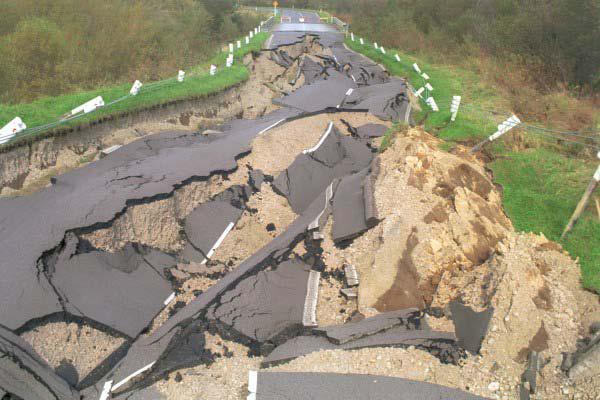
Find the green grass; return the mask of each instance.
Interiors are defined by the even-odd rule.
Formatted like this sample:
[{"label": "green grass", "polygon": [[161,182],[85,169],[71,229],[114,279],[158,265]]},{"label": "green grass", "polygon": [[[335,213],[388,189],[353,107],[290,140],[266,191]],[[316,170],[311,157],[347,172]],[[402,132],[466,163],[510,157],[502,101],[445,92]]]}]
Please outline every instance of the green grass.
[{"label": "green grass", "polygon": [[[268,34],[263,32],[255,36],[249,44],[234,52],[236,60],[233,66],[229,69],[225,68],[226,53],[221,52],[212,59],[201,65],[196,66],[186,71],[186,77],[183,83],[178,83],[175,77],[162,81],[145,84],[139,94],[128,98],[123,101],[110,106],[106,106],[81,118],[64,123],[55,128],[80,125],[109,116],[113,116],[137,111],[169,102],[204,96],[230,87],[248,79],[250,71],[240,62],[243,56],[252,51],[259,51]],[[31,103],[11,105],[0,104],[0,127],[17,116],[21,117],[29,128],[55,122],[71,110],[101,94],[106,104],[127,95],[133,83],[127,83],[117,86],[100,88],[95,90],[78,92],[59,96],[42,98]],[[31,140],[49,133],[53,129],[49,129],[41,132],[29,133],[25,131],[15,140],[5,147],[11,146],[23,140]],[[218,71],[215,76],[210,76],[209,69],[211,64],[217,65]]]},{"label": "green grass", "polygon": [[[503,203],[507,213],[518,231],[542,233],[550,239],[559,242],[574,257],[579,257],[582,273],[582,283],[585,288],[600,293],[600,224],[596,215],[591,212],[586,213],[563,242],[560,236],[596,168],[596,163],[570,158],[557,150],[542,148],[530,149],[519,153],[511,151],[499,140],[490,148],[496,159],[487,166],[492,169],[496,182],[504,187]],[[408,78],[416,90],[424,85],[424,79],[411,68],[415,61],[430,77],[430,82],[434,89],[432,93],[440,109],[437,113],[430,112],[428,106],[421,102],[423,110],[415,114],[415,121],[423,121],[426,130],[444,140],[441,149],[450,150],[458,143],[469,144],[483,139],[496,131],[496,125],[509,115],[492,115],[486,109],[507,109],[505,101],[482,83],[474,72],[451,65],[431,64],[420,58],[386,48],[386,56],[369,43],[361,45],[357,36],[356,41],[346,40],[347,46],[383,65],[394,75]],[[450,122],[450,103],[453,95],[462,95],[462,104],[455,122]],[[397,62],[394,54],[399,54],[401,62]]]}]

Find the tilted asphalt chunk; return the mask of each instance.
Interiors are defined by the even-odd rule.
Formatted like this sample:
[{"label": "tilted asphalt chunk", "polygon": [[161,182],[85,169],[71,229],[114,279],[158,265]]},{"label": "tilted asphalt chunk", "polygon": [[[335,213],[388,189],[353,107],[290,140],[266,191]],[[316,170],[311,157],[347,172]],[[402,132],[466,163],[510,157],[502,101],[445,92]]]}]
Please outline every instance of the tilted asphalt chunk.
[{"label": "tilted asphalt chunk", "polygon": [[113,381],[113,385],[121,384],[114,391],[119,394],[137,388],[146,386],[170,371],[180,368],[195,365],[202,362],[204,353],[198,348],[196,353],[188,351],[190,344],[195,342],[192,338],[204,329],[207,322],[205,318],[209,307],[220,304],[224,295],[245,280],[266,269],[285,261],[297,243],[305,239],[308,226],[324,212],[326,193],[322,193],[285,231],[242,263],[239,266],[193,300],[148,336],[139,337],[133,344],[124,358],[96,385],[94,390],[100,390],[106,381]]},{"label": "tilted asphalt chunk", "polygon": [[79,393],[70,387],[68,383],[56,374],[53,370],[35,351],[26,341],[8,330],[0,326],[0,394],[8,395],[8,399],[41,400],[79,400]]},{"label": "tilted asphalt chunk", "polygon": [[302,326],[304,306],[307,290],[307,284],[311,267],[300,260],[288,260],[268,270],[264,270],[245,279],[222,296],[219,303],[210,306],[205,317],[209,320],[216,320],[228,326],[252,340],[262,342],[272,339],[282,333]]},{"label": "tilted asphalt chunk", "polygon": [[350,109],[367,110],[367,111],[383,120],[410,123],[410,104],[408,96],[406,83],[402,79],[392,78],[389,82],[381,84],[377,84],[369,86],[364,86],[354,90],[350,95],[346,97],[341,107],[345,109]]},{"label": "tilted asphalt chunk", "polygon": [[[139,250],[139,246],[131,244],[114,253],[95,251],[79,254],[76,251],[79,241],[74,234],[68,233],[65,239],[65,245],[46,267],[48,280],[54,285],[66,311],[73,315],[90,319],[109,327],[130,337],[136,337],[165,306],[165,301],[173,292],[169,283],[163,276],[163,269],[176,265],[175,258],[156,252]],[[148,254],[148,258],[154,265],[149,263],[144,253]]]},{"label": "tilted asphalt chunk", "polygon": [[371,347],[400,346],[407,347],[412,345],[424,348],[448,362],[455,362],[460,357],[454,346],[455,338],[453,333],[432,331],[428,329],[409,329],[405,326],[400,325],[368,336],[337,345],[324,336],[299,336],[291,339],[274,349],[262,362],[263,368],[283,363],[310,353],[325,350],[351,350]]},{"label": "tilted asphalt chunk", "polygon": [[235,207],[226,201],[216,200],[201,204],[188,215],[185,220],[184,227],[185,235],[187,242],[180,256],[184,260],[191,262],[200,263],[206,262],[212,255],[213,248],[222,236],[227,234],[230,229],[230,224],[234,224],[238,221],[242,214],[242,209]]},{"label": "tilted asphalt chunk", "polygon": [[[184,184],[197,180],[206,180],[211,174],[234,170],[237,165],[236,158],[250,151],[250,143],[256,135],[276,122],[300,114],[293,109],[281,109],[256,120],[235,120],[222,128],[228,134],[213,138],[206,138],[201,135],[188,132],[167,132],[144,138],[122,147],[103,159],[55,178],[54,185],[30,196],[0,200],[0,269],[3,278],[0,283],[0,324],[15,331],[32,319],[38,319],[59,312],[81,309],[83,305],[73,303],[66,307],[64,302],[75,302],[75,298],[61,301],[57,292],[67,293],[73,289],[51,284],[38,269],[38,261],[43,254],[59,247],[67,231],[83,228],[93,229],[107,226],[129,206],[167,197]],[[65,283],[77,285],[84,283],[65,276]]]},{"label": "tilted asphalt chunk", "polygon": [[301,68],[300,70],[304,76],[306,85],[310,85],[316,82],[324,79],[328,75],[327,68],[308,57],[304,57]]},{"label": "tilted asphalt chunk", "polygon": [[359,54],[348,49],[343,44],[339,44],[331,47],[332,52],[338,63],[347,75],[351,77],[359,86],[365,86],[385,83],[390,81],[390,75],[386,70],[376,63],[369,59]]},{"label": "tilted asphalt chunk", "polygon": [[471,308],[462,304],[458,301],[454,301],[450,303],[450,309],[455,327],[455,330],[459,346],[474,354],[478,354],[483,340],[487,333],[490,321],[492,317],[494,309],[490,308],[481,312],[476,312]]},{"label": "tilted asphalt chunk", "polygon": [[465,400],[486,399],[460,390],[426,382],[384,376],[349,374],[291,372],[273,372],[259,371],[250,373],[250,377],[249,388],[254,397],[247,397],[257,400],[294,400],[317,399],[340,400],[365,399],[390,400],[438,400],[442,399]]},{"label": "tilted asphalt chunk", "polygon": [[301,214],[314,200],[320,194],[336,179],[362,170],[370,164],[373,158],[373,154],[365,144],[353,138],[341,135],[335,126],[330,124],[327,130],[315,147],[307,150],[300,154],[288,168],[277,177],[273,183],[274,190],[287,198],[294,212]]},{"label": "tilted asphalt chunk", "polygon": [[374,183],[379,172],[379,160],[377,157],[371,166],[357,173],[342,178],[336,190],[333,202],[333,222],[332,235],[333,239],[336,243],[352,239],[375,226],[378,222],[376,206],[374,196]]},{"label": "tilted asphalt chunk", "polygon": [[289,107],[300,110],[306,113],[314,113],[329,109],[335,109],[342,104],[349,89],[355,90],[358,86],[350,78],[343,74],[330,68],[328,78],[313,82],[313,84],[303,86],[286,96],[273,100],[273,103],[285,107]]},{"label": "tilted asphalt chunk", "polygon": [[357,322],[351,322],[340,325],[329,326],[316,328],[313,331],[318,335],[326,336],[329,341],[335,344],[342,344],[381,332],[394,327],[402,325],[412,329],[429,329],[425,322],[421,319],[419,310],[413,308],[383,313]]},{"label": "tilted asphalt chunk", "polygon": [[389,129],[387,126],[380,124],[369,123],[356,128],[356,135],[360,138],[364,139],[368,139],[382,137],[386,134]]}]

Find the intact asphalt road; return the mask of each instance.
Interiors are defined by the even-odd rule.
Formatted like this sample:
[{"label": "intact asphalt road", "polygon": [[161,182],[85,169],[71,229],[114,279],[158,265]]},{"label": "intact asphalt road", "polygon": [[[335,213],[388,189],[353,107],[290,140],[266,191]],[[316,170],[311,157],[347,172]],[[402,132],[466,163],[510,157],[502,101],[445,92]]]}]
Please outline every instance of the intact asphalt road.
[{"label": "intact asphalt road", "polygon": [[[273,31],[286,32],[337,32],[337,30],[334,26],[322,23],[318,14],[314,12],[306,12],[289,9],[283,9],[281,12],[281,23],[276,25],[273,29]],[[305,22],[300,22],[302,17]]]}]

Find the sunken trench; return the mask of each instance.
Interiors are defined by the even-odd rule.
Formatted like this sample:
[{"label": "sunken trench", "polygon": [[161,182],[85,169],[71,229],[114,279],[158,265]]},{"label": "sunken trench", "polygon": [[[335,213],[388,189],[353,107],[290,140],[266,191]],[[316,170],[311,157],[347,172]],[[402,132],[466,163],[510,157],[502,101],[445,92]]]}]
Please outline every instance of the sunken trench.
[{"label": "sunken trench", "polygon": [[[100,398],[237,399],[247,397],[249,371],[304,372],[380,375],[442,384],[464,398],[517,397],[528,391],[529,398],[562,398],[565,388],[576,393],[594,392],[594,382],[580,372],[583,364],[569,366],[580,381],[570,381],[555,373],[564,352],[573,353],[578,334],[598,310],[597,301],[579,288],[577,263],[541,236],[515,233],[501,206],[501,195],[482,164],[462,148],[450,154],[439,149],[440,141],[418,128],[407,128],[392,136],[392,143],[384,153],[377,150],[393,122],[410,120],[410,101],[405,82],[391,77],[379,66],[347,50],[336,35],[275,34],[267,51],[254,55],[249,92],[267,93],[265,103],[245,95],[244,118],[215,123],[202,131],[164,132],[138,139],[93,164],[95,181],[112,195],[101,198],[88,181],[88,166],[57,177],[53,185],[37,194],[0,203],[0,216],[18,238],[33,232],[34,262],[33,276],[26,284],[46,295],[18,305],[30,318],[14,315],[13,332],[0,330],[0,349],[10,355],[0,366],[3,371],[18,371],[20,383],[41,393],[39,398]],[[21,207],[52,200],[63,217],[59,224],[50,213],[34,214],[32,220],[54,221],[59,228],[47,233],[42,226],[33,231]],[[28,256],[17,243],[5,239],[6,249]],[[0,393],[23,390],[0,380]],[[82,210],[68,208],[76,199]],[[40,300],[50,300],[46,308],[39,307]]]}]

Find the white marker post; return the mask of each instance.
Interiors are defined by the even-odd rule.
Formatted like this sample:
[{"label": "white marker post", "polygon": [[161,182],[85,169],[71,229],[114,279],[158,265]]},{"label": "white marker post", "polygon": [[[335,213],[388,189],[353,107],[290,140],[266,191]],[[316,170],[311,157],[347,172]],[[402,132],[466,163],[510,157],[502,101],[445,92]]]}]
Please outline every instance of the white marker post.
[{"label": "white marker post", "polygon": [[229,45],[229,53],[233,53],[234,51],[234,45],[235,44],[231,43]]},{"label": "white marker post", "polygon": [[430,91],[433,91],[434,90],[430,83],[426,83],[425,86],[426,89]]},{"label": "white marker post", "polygon": [[213,76],[215,75],[217,71],[217,67],[215,65],[211,65],[210,70],[210,75]]},{"label": "white marker post", "polygon": [[397,61],[397,62],[401,62],[401,59],[399,55],[397,54],[396,53],[395,58]]},{"label": "white marker post", "polygon": [[453,96],[453,97],[450,109],[451,113],[452,113],[451,120],[453,122],[455,121],[458,113],[461,102],[461,96]]},{"label": "white marker post", "polygon": [[374,42],[374,48],[377,49],[378,49],[378,45],[377,42]]},{"label": "white marker post", "polygon": [[436,103],[434,98],[432,97],[428,97],[426,101],[427,104],[431,107],[434,112],[439,112],[439,108]]},{"label": "white marker post", "polygon": [[183,82],[185,78],[185,71],[181,70],[179,70],[177,79],[179,83],[180,82]]},{"label": "white marker post", "polygon": [[258,28],[256,28],[255,27],[254,32],[255,35],[258,34]]},{"label": "white marker post", "polygon": [[26,125],[25,124],[20,117],[16,117],[1,129],[0,130],[0,145],[7,142],[16,136],[16,134],[26,129]]},{"label": "white marker post", "polygon": [[383,55],[384,54],[385,56],[386,52],[386,51],[384,47],[382,46],[381,45],[380,49]]},{"label": "white marker post", "polygon": [[428,74],[424,73],[421,74],[423,75],[421,75],[424,80],[429,80],[430,78]]},{"label": "white marker post", "polygon": [[249,32],[249,36],[251,39],[255,36],[254,35],[253,31],[251,31]]},{"label": "white marker post", "polygon": [[415,94],[418,97],[422,98],[422,95],[425,90],[425,89],[426,88],[422,87],[416,91]]},{"label": "white marker post", "polygon": [[413,69],[419,74],[423,73],[422,72],[419,66],[417,65],[419,64],[414,63],[413,65]]},{"label": "white marker post", "polygon": [[233,65],[233,54],[229,54],[229,56],[227,58],[226,63],[226,67],[229,68]]},{"label": "white marker post", "polygon": [[513,114],[510,118],[498,125],[498,130],[486,140],[478,144],[471,149],[471,152],[474,153],[480,150],[485,144],[490,143],[503,135],[515,127],[521,124],[520,120],[517,116]]},{"label": "white marker post", "polygon": [[241,47],[241,42],[239,39],[237,42],[237,49],[240,49]]},{"label": "white marker post", "polygon": [[354,35],[352,32],[350,36],[351,36],[351,41],[355,42],[353,41],[355,41]]},{"label": "white marker post", "polygon": [[95,98],[72,110],[71,112],[71,116],[73,116],[82,112],[86,114],[95,111],[96,109],[101,107],[105,105],[103,98],[99,96]]},{"label": "white marker post", "polygon": [[136,80],[133,85],[130,91],[130,95],[135,96],[137,96],[142,86],[142,83],[138,80]]},{"label": "white marker post", "polygon": [[249,45],[250,40],[248,36],[246,36],[245,39],[245,44],[248,45]]}]

